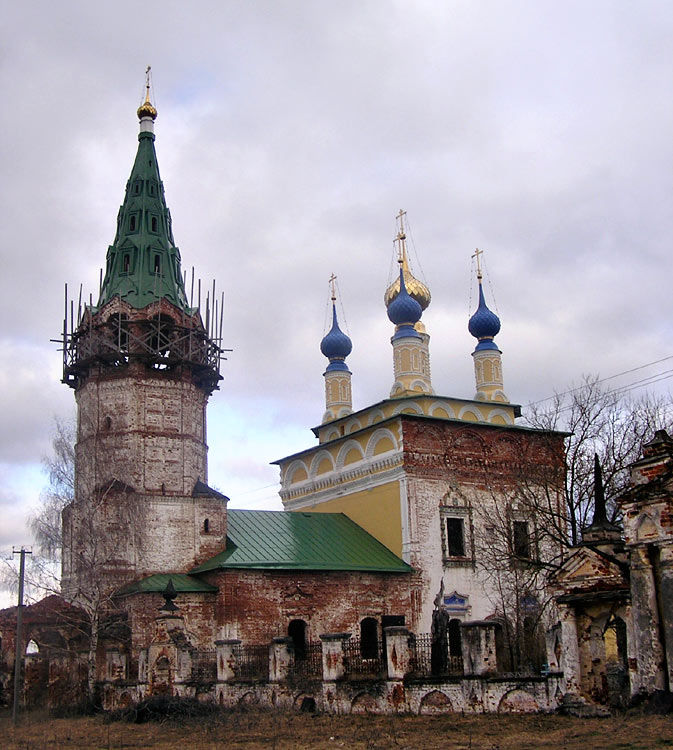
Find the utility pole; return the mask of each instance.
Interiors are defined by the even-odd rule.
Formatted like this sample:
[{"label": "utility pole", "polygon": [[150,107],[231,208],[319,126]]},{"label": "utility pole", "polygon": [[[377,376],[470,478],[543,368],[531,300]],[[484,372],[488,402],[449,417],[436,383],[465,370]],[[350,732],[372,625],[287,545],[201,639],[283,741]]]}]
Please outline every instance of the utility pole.
[{"label": "utility pole", "polygon": [[16,726],[17,722],[21,680],[22,650],[22,619],[25,566],[25,554],[32,554],[31,550],[27,550],[22,546],[20,550],[13,549],[13,554],[20,554],[20,559],[18,601],[15,641],[14,694],[12,716],[13,725]]}]

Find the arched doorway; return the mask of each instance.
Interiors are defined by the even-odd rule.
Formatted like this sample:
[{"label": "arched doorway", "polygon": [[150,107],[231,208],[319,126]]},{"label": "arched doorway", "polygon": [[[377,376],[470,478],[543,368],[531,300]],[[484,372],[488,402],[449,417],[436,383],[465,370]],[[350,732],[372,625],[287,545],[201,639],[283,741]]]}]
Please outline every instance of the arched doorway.
[{"label": "arched doorway", "polygon": [[629,701],[629,683],[627,653],[627,632],[624,620],[613,613],[607,620],[603,634],[603,639],[605,651],[605,668],[608,700],[610,705],[614,707],[624,707]]}]

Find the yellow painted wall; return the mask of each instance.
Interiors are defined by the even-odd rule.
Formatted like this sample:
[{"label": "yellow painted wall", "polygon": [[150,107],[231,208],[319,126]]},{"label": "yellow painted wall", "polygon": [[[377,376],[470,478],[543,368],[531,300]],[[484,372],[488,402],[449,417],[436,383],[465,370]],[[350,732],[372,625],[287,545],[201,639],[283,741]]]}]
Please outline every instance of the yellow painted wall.
[{"label": "yellow painted wall", "polygon": [[402,552],[402,539],[399,486],[398,482],[390,482],[380,486],[323,502],[313,507],[306,507],[301,510],[315,512],[344,513],[401,558]]}]

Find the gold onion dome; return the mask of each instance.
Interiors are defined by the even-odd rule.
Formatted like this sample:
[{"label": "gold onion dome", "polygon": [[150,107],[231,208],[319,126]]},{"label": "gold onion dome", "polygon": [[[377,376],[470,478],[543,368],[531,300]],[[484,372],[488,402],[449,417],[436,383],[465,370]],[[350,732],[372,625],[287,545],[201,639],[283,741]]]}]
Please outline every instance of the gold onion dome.
[{"label": "gold onion dome", "polygon": [[[411,274],[405,254],[403,258],[402,267],[406,289],[409,295],[421,305],[423,311],[429,306],[431,299],[431,294],[429,288],[422,282],[417,279]],[[384,301],[387,308],[400,292],[400,281],[399,276],[388,286],[384,296]]]},{"label": "gold onion dome", "polygon": [[157,110],[151,103],[149,99],[149,91],[148,89],[145,100],[142,105],[138,108],[137,113],[139,119],[142,119],[144,117],[150,117],[154,121],[158,115]]}]

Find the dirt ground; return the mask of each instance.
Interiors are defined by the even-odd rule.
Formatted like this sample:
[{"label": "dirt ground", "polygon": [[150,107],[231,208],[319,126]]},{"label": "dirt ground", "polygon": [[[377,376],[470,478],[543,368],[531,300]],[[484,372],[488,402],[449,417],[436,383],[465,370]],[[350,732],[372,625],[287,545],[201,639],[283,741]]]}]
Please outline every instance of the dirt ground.
[{"label": "dirt ground", "polygon": [[332,716],[291,713],[230,712],[178,726],[169,723],[133,725],[122,723],[105,723],[101,717],[58,719],[35,713],[23,715],[18,726],[14,729],[8,712],[0,713],[0,747],[4,750],[68,750],[72,749],[121,750],[152,748],[156,750],[223,750],[228,747],[243,750],[334,750],[338,748],[450,750],[520,750],[552,748],[556,750],[654,750],[673,747],[673,716],[624,716],[605,719],[576,719],[558,716],[463,716],[456,714],[437,716]]}]

